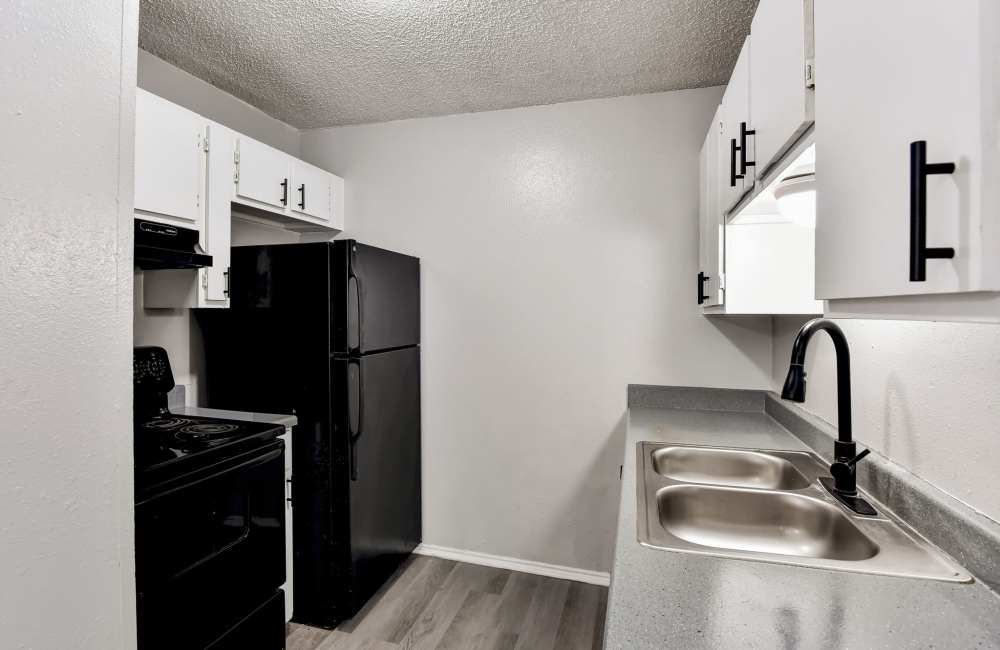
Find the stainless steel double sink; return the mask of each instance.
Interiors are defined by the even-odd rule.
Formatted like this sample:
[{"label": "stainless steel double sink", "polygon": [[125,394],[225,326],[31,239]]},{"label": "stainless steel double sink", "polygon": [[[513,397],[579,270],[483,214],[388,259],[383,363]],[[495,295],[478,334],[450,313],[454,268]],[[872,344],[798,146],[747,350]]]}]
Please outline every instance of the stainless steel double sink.
[{"label": "stainless steel double sink", "polygon": [[828,465],[812,452],[699,446],[642,442],[638,444],[638,539],[644,545],[674,551],[864,573],[967,582],[971,576],[874,500],[877,516],[860,516],[844,507],[821,486],[817,478],[829,475]]}]

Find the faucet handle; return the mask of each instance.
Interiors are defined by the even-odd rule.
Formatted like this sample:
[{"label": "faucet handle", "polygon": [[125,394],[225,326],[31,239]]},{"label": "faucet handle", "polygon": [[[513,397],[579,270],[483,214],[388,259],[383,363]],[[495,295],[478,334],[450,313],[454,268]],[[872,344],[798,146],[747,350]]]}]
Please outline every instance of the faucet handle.
[{"label": "faucet handle", "polygon": [[866,449],[848,460],[836,460],[830,467],[831,474],[846,487],[842,488],[851,491],[855,489],[853,486],[854,481],[853,477],[855,470],[855,465],[866,456],[870,453],[870,449]]},{"label": "faucet handle", "polygon": [[854,457],[846,462],[847,465],[853,468],[857,463],[870,453],[870,449],[865,449]]}]

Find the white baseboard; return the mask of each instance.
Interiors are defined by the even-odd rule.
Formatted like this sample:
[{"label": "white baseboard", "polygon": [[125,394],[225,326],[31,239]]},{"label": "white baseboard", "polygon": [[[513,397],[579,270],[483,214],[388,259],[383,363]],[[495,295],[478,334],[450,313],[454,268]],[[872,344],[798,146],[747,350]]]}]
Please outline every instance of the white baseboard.
[{"label": "white baseboard", "polygon": [[604,586],[608,586],[610,582],[610,574],[606,572],[595,571],[489,554],[426,544],[420,544],[413,552],[417,554],[510,570],[568,580]]}]

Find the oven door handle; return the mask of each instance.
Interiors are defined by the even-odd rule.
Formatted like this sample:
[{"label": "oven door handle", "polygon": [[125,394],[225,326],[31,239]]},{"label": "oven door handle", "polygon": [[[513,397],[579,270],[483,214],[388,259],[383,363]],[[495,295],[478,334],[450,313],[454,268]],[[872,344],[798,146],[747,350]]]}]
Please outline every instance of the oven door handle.
[{"label": "oven door handle", "polygon": [[[252,456],[241,462],[226,466],[206,474],[198,476],[193,480],[185,476],[182,483],[178,484],[174,481],[168,482],[166,489],[159,490],[147,498],[143,499],[141,503],[145,503],[159,497],[168,495],[178,491],[188,489],[216,479],[229,473],[254,467],[268,463],[280,457],[284,450],[283,441],[278,440],[278,446],[264,454],[260,454],[260,450],[249,452],[241,457]],[[137,502],[136,506],[141,505]]]}]

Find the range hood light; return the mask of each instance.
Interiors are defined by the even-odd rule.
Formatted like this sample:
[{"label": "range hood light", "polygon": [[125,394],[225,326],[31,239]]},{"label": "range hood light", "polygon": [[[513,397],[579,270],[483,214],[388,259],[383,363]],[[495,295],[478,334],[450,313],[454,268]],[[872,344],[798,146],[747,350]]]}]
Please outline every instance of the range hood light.
[{"label": "range hood light", "polygon": [[778,209],[782,216],[796,224],[804,226],[815,227],[816,219],[816,201],[815,174],[813,165],[803,165],[781,180],[774,190],[774,195]]}]

